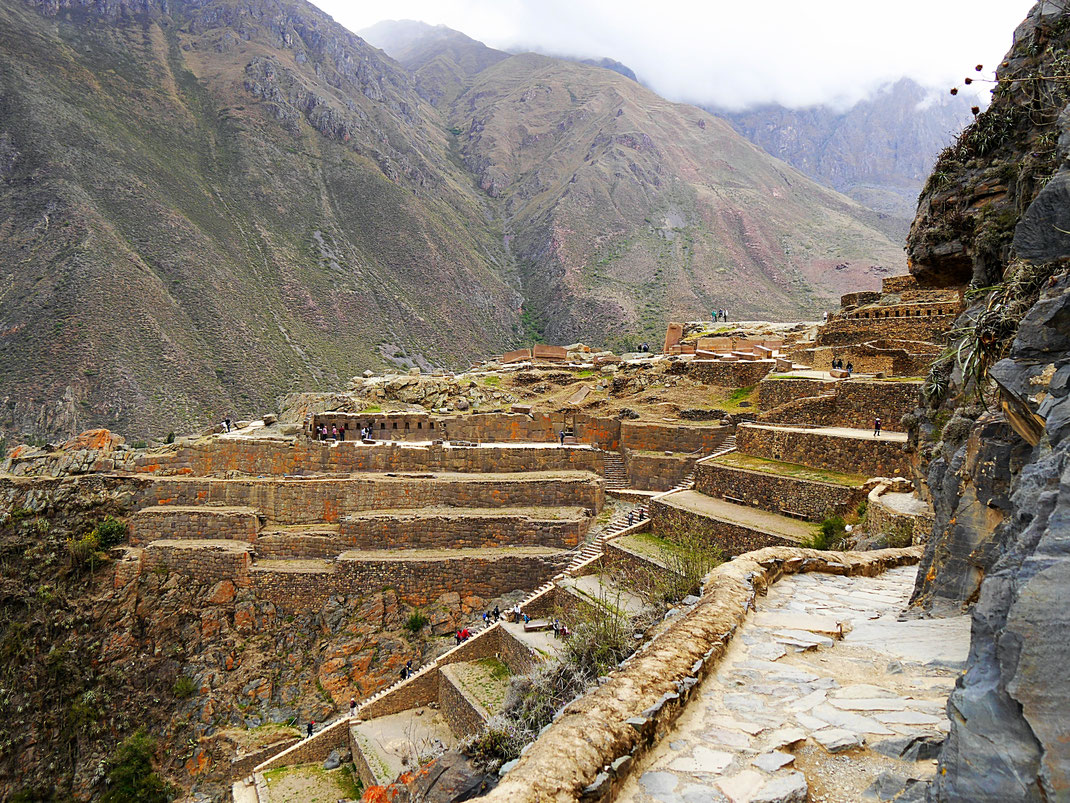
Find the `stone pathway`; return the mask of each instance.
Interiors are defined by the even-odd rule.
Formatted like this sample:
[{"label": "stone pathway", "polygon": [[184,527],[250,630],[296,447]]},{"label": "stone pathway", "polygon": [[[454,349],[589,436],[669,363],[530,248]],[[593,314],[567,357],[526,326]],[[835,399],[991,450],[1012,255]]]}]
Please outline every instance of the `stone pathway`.
[{"label": "stone pathway", "polygon": [[924,800],[926,782],[935,770],[934,756],[947,730],[946,700],[969,651],[969,618],[897,621],[913,588],[917,567],[903,567],[873,578],[812,573],[789,576],[775,583],[733,639],[716,673],[707,679],[676,724],[629,777],[618,799],[638,803],[804,803],[808,800],[847,803],[865,800]]},{"label": "stone pathway", "polygon": [[791,541],[801,541],[814,535],[816,528],[815,524],[780,515],[754,507],[733,503],[692,490],[683,490],[662,498],[663,503],[677,506],[704,516],[738,524],[778,536]]},{"label": "stone pathway", "polygon": [[903,432],[883,431],[880,436],[874,436],[872,429],[866,429],[843,427],[812,427],[788,425],[779,425],[765,422],[751,425],[763,429],[788,430],[802,433],[871,440],[880,440],[901,443],[907,443],[907,434]]}]

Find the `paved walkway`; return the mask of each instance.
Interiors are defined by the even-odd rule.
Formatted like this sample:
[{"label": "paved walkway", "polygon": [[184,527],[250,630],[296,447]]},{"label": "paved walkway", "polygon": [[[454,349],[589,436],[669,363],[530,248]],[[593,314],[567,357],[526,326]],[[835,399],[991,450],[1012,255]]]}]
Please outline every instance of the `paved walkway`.
[{"label": "paved walkway", "polygon": [[815,533],[815,525],[745,505],[734,504],[696,491],[686,490],[675,492],[660,499],[663,503],[679,507],[706,516],[756,529],[794,541],[805,540]]},{"label": "paved walkway", "polygon": [[706,680],[674,727],[628,779],[618,800],[637,803],[798,802],[854,803],[866,799],[924,800],[925,782],[935,770],[933,756],[947,729],[946,700],[969,651],[969,617],[897,622],[914,584],[916,567],[903,567],[872,578],[809,573],[785,578],[776,583],[734,638],[717,672]]},{"label": "paved walkway", "polygon": [[903,432],[882,432],[880,436],[874,436],[872,429],[865,429],[841,427],[807,427],[761,423],[747,425],[763,429],[782,430],[838,437],[857,438],[869,440],[882,440],[891,442],[906,443],[907,439],[907,434]]}]

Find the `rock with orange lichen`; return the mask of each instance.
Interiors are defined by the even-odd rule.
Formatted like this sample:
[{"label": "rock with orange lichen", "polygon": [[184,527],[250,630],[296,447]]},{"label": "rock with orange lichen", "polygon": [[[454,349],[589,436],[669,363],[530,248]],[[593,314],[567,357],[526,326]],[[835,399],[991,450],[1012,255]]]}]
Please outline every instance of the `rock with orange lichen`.
[{"label": "rock with orange lichen", "polygon": [[455,803],[471,799],[490,790],[498,780],[495,773],[484,773],[475,766],[471,760],[459,753],[451,751],[414,771],[408,771],[401,774],[394,783],[384,786],[374,786],[366,789],[362,798],[362,803]]}]

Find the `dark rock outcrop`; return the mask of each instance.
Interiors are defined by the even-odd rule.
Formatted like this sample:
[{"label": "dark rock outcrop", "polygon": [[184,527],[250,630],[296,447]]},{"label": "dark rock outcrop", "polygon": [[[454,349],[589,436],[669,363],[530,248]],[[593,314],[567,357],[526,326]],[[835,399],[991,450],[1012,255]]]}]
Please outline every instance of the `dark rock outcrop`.
[{"label": "dark rock outcrop", "polygon": [[[992,107],[943,155],[922,196],[910,240],[913,273],[925,284],[1014,287],[1023,270],[1037,278],[1028,295],[983,295],[1007,305],[1032,305],[1001,337],[1011,341],[1006,348],[977,336],[971,344],[1003,358],[989,368],[980,399],[967,400],[971,380],[953,369],[947,401],[921,413],[923,467],[936,513],[934,532],[922,562],[914,602],[931,613],[974,603],[971,649],[967,667],[949,700],[950,731],[931,792],[932,800],[1045,801],[1070,799],[1070,618],[1065,595],[1070,582],[1070,238],[1068,193],[1070,144],[1070,12],[1061,5],[1041,1],[1017,31],[1013,48],[1001,67]],[[959,322],[993,310],[982,301]]]}]

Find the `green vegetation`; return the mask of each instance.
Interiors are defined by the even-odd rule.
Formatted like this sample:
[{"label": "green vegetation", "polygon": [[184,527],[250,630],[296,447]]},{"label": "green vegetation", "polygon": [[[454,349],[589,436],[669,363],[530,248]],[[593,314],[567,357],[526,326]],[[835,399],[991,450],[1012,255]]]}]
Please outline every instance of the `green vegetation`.
[{"label": "green vegetation", "polygon": [[477,660],[478,664],[486,668],[490,673],[492,678],[499,679],[508,678],[511,674],[507,665],[499,659],[495,657],[482,658]]},{"label": "green vegetation", "polygon": [[187,699],[195,694],[197,690],[197,683],[190,677],[183,675],[176,680],[172,690],[175,697],[179,699]]},{"label": "green vegetation", "polygon": [[814,468],[802,465],[777,461],[734,452],[713,459],[713,463],[730,467],[805,480],[854,487],[863,485],[868,477],[861,475],[838,472]]},{"label": "green vegetation", "polygon": [[483,383],[488,386],[496,388],[500,386],[501,382],[501,377],[494,375],[490,375],[483,377]]},{"label": "green vegetation", "polygon": [[834,515],[827,518],[821,522],[820,529],[810,538],[800,542],[800,546],[808,548],[823,550],[837,549],[841,547],[846,536],[846,524],[843,517]]},{"label": "green vegetation", "polygon": [[141,730],[122,742],[107,762],[107,789],[100,797],[101,803],[167,803],[177,795],[179,789],[164,781],[152,768],[152,757],[156,743]]},{"label": "green vegetation", "polygon": [[711,397],[710,405],[731,413],[750,408],[756,408],[758,396],[758,385],[752,385],[735,389],[725,396],[715,396]]},{"label": "green vegetation", "polygon": [[428,617],[422,612],[418,610],[414,610],[407,619],[404,624],[405,629],[414,635],[419,633],[430,621]]},{"label": "green vegetation", "polygon": [[107,516],[94,527],[91,534],[96,537],[101,549],[107,549],[121,543],[128,538],[128,527],[126,523],[112,516]]}]

